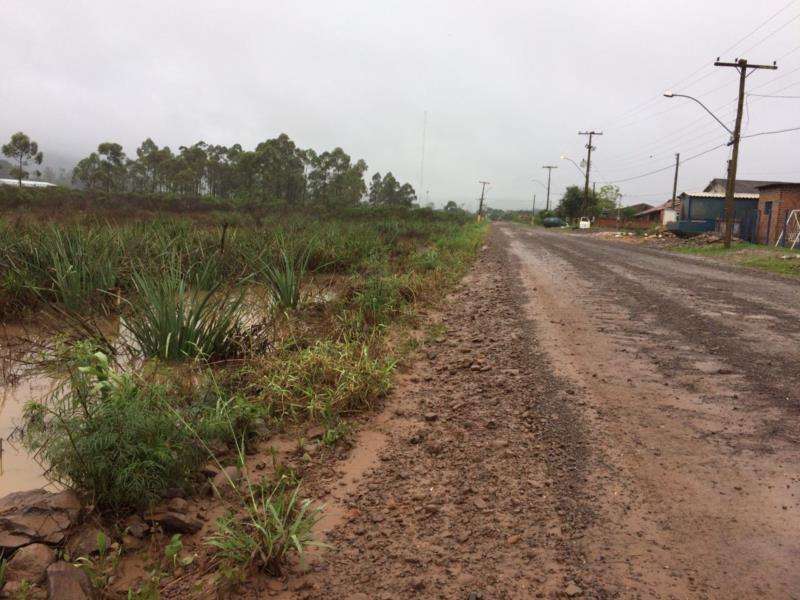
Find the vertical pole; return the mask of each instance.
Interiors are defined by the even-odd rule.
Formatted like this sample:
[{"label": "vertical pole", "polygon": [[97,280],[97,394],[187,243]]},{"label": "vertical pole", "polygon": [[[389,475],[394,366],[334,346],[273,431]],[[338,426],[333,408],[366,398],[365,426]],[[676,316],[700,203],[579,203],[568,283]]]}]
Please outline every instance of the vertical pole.
[{"label": "vertical pole", "polygon": [[479,181],[482,185],[482,190],[479,205],[478,213],[477,218],[477,222],[481,222],[483,215],[483,208],[485,193],[485,187],[490,182],[483,181]]},{"label": "vertical pole", "polygon": [[585,176],[584,203],[583,212],[586,212],[589,204],[588,199],[589,180],[591,164],[592,139],[594,132],[589,132],[589,141],[587,146],[588,150],[587,161],[587,166]]},{"label": "vertical pole", "polygon": [[535,219],[535,214],[536,198],[536,194],[533,195],[532,212],[531,223],[533,226]]},{"label": "vertical pole", "polygon": [[550,197],[551,177],[552,167],[549,167],[548,170],[547,192],[546,203],[546,210],[549,211],[550,209]]},{"label": "vertical pole", "polygon": [[680,160],[680,153],[675,153],[676,160],[673,186],[672,203],[671,207],[674,212],[676,205],[676,197],[678,177],[679,168]]},{"label": "vertical pole", "polygon": [[736,120],[733,135],[733,149],[730,164],[730,170],[725,201],[725,221],[724,244],[724,248],[730,248],[732,235],[734,212],[734,199],[739,147],[745,88],[745,82],[747,74],[747,68],[748,64],[746,59],[740,59],[738,62],[740,77]]}]

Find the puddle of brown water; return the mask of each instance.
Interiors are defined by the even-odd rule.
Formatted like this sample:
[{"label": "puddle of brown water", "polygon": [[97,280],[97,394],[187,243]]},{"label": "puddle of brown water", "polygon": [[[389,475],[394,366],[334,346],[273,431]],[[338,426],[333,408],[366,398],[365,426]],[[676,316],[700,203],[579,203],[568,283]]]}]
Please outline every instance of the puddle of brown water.
[{"label": "puddle of brown water", "polygon": [[15,385],[0,385],[0,436],[2,440],[2,451],[0,455],[0,497],[13,492],[45,487],[57,487],[48,481],[44,475],[42,466],[22,448],[21,444],[15,435],[15,429],[21,422],[25,403],[29,400],[42,397],[51,389],[52,381],[42,377],[30,377]]}]

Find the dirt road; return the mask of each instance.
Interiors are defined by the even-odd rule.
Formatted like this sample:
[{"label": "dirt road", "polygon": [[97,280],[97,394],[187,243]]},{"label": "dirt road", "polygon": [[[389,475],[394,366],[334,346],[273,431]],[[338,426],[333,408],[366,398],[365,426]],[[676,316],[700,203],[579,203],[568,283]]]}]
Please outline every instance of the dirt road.
[{"label": "dirt road", "polygon": [[311,476],[308,488],[330,505],[325,539],[334,549],[318,554],[308,575],[289,579],[284,596],[312,599],[481,598],[486,600],[536,598],[800,598],[800,284],[777,277],[581,236],[500,224],[494,230],[472,273],[446,304],[441,319],[446,329],[426,349],[426,358],[405,375],[383,413],[362,426],[360,442],[349,456]]}]

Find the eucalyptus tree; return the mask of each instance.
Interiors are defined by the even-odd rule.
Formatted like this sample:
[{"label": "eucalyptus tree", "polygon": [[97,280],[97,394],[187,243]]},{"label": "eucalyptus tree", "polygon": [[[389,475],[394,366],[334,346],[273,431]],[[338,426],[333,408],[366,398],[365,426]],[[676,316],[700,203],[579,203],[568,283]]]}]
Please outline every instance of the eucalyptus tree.
[{"label": "eucalyptus tree", "polygon": [[28,178],[29,172],[25,168],[31,161],[37,165],[41,165],[43,158],[43,153],[39,151],[38,144],[30,139],[28,135],[20,131],[13,134],[8,143],[2,146],[2,153],[13,161],[13,166],[10,171],[11,176],[18,180],[18,185],[22,187],[22,180]]}]

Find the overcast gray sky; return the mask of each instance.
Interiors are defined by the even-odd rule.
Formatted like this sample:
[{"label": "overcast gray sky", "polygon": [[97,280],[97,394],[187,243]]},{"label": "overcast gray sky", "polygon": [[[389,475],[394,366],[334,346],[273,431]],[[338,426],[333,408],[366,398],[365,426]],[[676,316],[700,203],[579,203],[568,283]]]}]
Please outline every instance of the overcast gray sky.
[{"label": "overcast gray sky", "polygon": [[[451,199],[473,208],[481,179],[490,180],[489,205],[504,208],[527,208],[535,192],[542,207],[545,191],[532,178],[547,180],[541,165],[554,163],[552,197],[559,198],[565,186],[582,182],[577,168],[558,157],[563,154],[581,162],[586,141],[577,130],[600,129],[605,135],[596,139],[592,179],[598,182],[624,180],[673,164],[675,151],[687,158],[727,141],[727,133],[693,101],[660,97],[668,89],[699,97],[732,127],[737,85],[736,70],[711,66],[718,54],[729,61],[741,56],[762,64],[778,60],[778,71],[756,71],[748,80],[748,90],[758,94],[800,96],[800,0],[704,0],[438,1],[431,0],[177,1],[5,0],[0,28],[0,52],[5,58],[0,95],[0,137],[4,141],[16,130],[26,131],[48,153],[82,158],[103,141],[121,142],[130,155],[147,136],[174,148],[199,141],[248,147],[284,131],[300,145],[322,151],[338,146],[369,164],[370,172],[390,170],[439,205]],[[739,178],[800,181],[800,131],[742,140]],[[800,126],[800,99],[750,96],[744,134]],[[699,189],[713,177],[723,177],[729,149],[723,147],[690,161],[681,167],[679,189]],[[668,171],[619,183],[625,204],[661,202],[671,194],[673,172]],[[419,188],[424,111],[428,113],[423,186]]]}]

